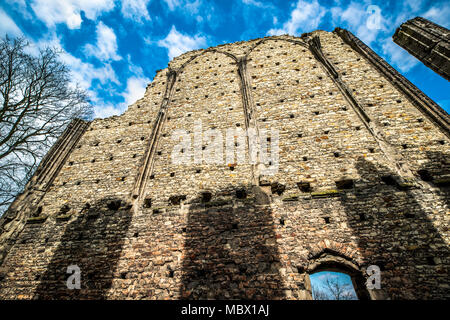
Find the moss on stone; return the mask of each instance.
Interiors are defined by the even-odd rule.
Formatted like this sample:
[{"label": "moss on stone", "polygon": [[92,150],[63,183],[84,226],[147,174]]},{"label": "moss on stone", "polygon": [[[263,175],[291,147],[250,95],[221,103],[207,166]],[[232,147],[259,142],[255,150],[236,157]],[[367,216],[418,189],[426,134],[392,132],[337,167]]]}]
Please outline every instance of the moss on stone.
[{"label": "moss on stone", "polygon": [[407,182],[403,182],[405,183],[398,183],[398,188],[402,190],[410,189],[415,187],[415,184]]},{"label": "moss on stone", "polygon": [[297,201],[299,200],[299,196],[297,195],[292,195],[290,196],[285,197],[281,200],[285,202]]},{"label": "moss on stone", "polygon": [[70,214],[65,214],[56,216],[55,219],[58,221],[68,221],[72,215],[69,213]]},{"label": "moss on stone", "polygon": [[338,190],[334,189],[329,189],[331,190],[326,190],[314,192],[311,193],[311,196],[314,198],[318,198],[333,197],[337,196],[341,193]]},{"label": "moss on stone", "polygon": [[47,217],[48,216],[38,216],[36,217],[32,217],[28,218],[26,223],[29,224],[42,223],[46,221]]}]

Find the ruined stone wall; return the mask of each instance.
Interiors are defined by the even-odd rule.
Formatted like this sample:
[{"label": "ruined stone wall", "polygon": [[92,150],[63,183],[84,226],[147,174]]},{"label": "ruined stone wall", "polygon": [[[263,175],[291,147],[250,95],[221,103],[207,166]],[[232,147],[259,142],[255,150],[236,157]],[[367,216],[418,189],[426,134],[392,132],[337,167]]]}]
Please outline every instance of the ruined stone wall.
[{"label": "ruined stone wall", "polygon": [[[189,52],[171,61],[168,68],[158,72],[145,94],[121,116],[94,120],[71,148],[68,157],[61,160],[57,175],[43,196],[23,210],[24,197],[19,197],[2,221],[3,230],[15,230],[14,236],[6,237],[7,253],[0,268],[0,298],[200,299],[212,298],[287,299],[311,299],[310,273],[326,269],[346,271],[354,278],[359,298],[422,299],[449,298],[449,138],[448,115],[433,102],[349,33],[339,29],[332,33],[317,31],[299,38],[287,36],[271,37]],[[184,129],[193,136],[195,120],[201,120],[203,132],[214,127],[225,135],[228,128],[279,129],[279,171],[274,175],[263,174],[259,165],[237,163],[176,165],[172,163],[172,152],[179,141],[171,138],[175,129]],[[376,264],[382,269],[381,290],[364,290],[366,267]],[[82,272],[82,290],[67,290],[65,283],[67,266],[77,264]],[[248,160],[248,141],[239,142],[245,144],[245,154]]]},{"label": "ruined stone wall", "polygon": [[427,66],[448,80],[450,80],[450,35],[449,30],[430,21],[421,17],[417,17],[402,24],[396,31],[393,37],[393,41],[406,50],[411,54],[421,61]]}]

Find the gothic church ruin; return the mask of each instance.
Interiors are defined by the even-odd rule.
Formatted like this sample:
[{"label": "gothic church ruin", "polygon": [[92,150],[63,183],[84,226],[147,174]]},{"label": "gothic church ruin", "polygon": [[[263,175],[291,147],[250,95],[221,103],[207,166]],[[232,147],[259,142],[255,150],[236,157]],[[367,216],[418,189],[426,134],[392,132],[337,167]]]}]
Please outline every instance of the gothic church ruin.
[{"label": "gothic church ruin", "polygon": [[[90,121],[74,120],[44,159],[26,188],[0,220],[0,299],[312,299],[309,275],[322,270],[336,270],[350,274],[359,299],[450,299],[449,254],[450,128],[448,114],[351,33],[339,28],[333,32],[317,31],[297,37],[277,36],[229,44],[186,53],[172,60],[166,69],[158,71],[142,98],[128,108],[124,115]],[[279,132],[279,169],[274,175],[263,175],[259,164],[228,163],[218,164],[173,164],[171,154],[178,141],[172,140],[172,133],[180,128],[193,133],[195,120],[202,120],[203,129],[254,128],[258,130],[276,128]],[[381,289],[367,289],[367,267],[377,265],[381,271]],[[70,265],[77,265],[81,272],[81,289],[69,289],[66,284]]]}]

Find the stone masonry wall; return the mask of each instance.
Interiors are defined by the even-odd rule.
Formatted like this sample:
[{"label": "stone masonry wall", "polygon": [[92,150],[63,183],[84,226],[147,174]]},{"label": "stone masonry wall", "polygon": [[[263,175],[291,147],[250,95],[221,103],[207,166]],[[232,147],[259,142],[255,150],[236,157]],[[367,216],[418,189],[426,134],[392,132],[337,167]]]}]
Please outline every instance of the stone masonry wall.
[{"label": "stone masonry wall", "polygon": [[[68,157],[52,157],[56,172],[46,189],[32,179],[26,192],[18,198],[1,220],[3,257],[0,261],[0,299],[311,299],[310,274],[322,270],[339,270],[352,275],[359,299],[441,299],[450,297],[449,205],[450,160],[448,115],[438,106],[345,30],[330,32],[318,31],[298,37],[284,36],[270,37],[189,52],[174,59],[166,69],[159,71],[141,99],[129,107],[123,115],[94,120],[80,131],[76,139],[67,134],[59,140]],[[202,132],[217,128],[225,137],[227,128],[279,129],[279,169],[275,175],[262,174],[261,164],[223,163],[172,164],[172,153],[179,140],[171,138],[175,130],[184,129],[194,138],[194,122],[201,120]],[[382,270],[380,290],[365,290],[366,268],[377,264]],[[67,290],[67,267],[74,264],[81,268],[81,290]],[[236,148],[243,147],[248,160],[248,143],[236,140]],[[207,150],[208,145],[204,140],[197,148]],[[43,190],[41,196],[35,197],[37,190]]]}]

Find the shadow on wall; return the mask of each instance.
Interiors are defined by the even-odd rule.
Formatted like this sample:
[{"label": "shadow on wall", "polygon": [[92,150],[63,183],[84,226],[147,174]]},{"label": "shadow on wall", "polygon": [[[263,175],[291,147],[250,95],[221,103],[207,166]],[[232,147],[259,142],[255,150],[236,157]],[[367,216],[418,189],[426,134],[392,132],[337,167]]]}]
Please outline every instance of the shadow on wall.
[{"label": "shadow on wall", "polygon": [[428,160],[425,164],[424,163],[418,172],[423,181],[431,182],[435,187],[439,188],[440,196],[445,202],[450,210],[450,154],[446,154],[441,152],[429,151],[426,153]]},{"label": "shadow on wall", "polygon": [[182,263],[182,283],[180,289],[180,299],[283,299],[283,286],[279,271],[281,266],[270,206],[257,205],[256,195],[243,189],[235,188],[228,191],[219,191],[212,199],[210,193],[204,193],[201,198],[195,199],[189,208],[184,249],[184,259]]},{"label": "shadow on wall", "polygon": [[[40,283],[35,292],[34,299],[104,299],[106,294],[112,283],[117,263],[121,253],[125,237],[131,221],[131,212],[130,207],[126,207],[121,200],[112,198],[104,198],[93,205],[85,207],[78,215],[74,221],[68,224],[58,246],[46,271],[40,279]],[[68,290],[66,282],[69,276],[66,269],[71,265],[77,265],[81,272],[81,289]]]},{"label": "shadow on wall", "polygon": [[450,253],[449,248],[439,232],[430,220],[433,210],[427,210],[428,214],[424,211],[424,206],[429,206],[435,209],[441,207],[439,215],[442,219],[442,211],[446,209],[433,201],[419,201],[417,197],[422,199],[421,190],[401,183],[398,176],[384,167],[376,167],[370,162],[361,157],[356,164],[356,168],[361,177],[362,184],[343,194],[341,198],[342,204],[346,211],[348,222],[358,240],[362,255],[368,263],[378,265],[381,270],[381,287],[391,299],[429,299],[450,298],[450,283],[449,279]]}]

